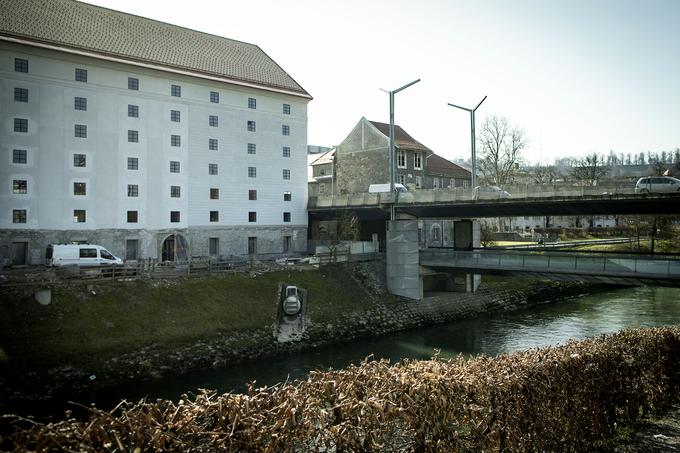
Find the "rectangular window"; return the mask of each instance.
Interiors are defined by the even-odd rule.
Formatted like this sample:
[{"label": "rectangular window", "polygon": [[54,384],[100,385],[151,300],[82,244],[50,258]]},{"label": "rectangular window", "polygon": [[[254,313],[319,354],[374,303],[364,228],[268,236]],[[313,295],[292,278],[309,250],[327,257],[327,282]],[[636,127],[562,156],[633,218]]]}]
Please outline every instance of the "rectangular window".
[{"label": "rectangular window", "polygon": [[289,212],[283,212],[283,222],[287,223],[291,222],[291,213]]},{"label": "rectangular window", "polygon": [[247,148],[247,153],[250,154],[256,154],[256,144],[252,143],[248,143]]},{"label": "rectangular window", "polygon": [[215,257],[219,256],[219,238],[209,238],[209,254],[211,257]]},{"label": "rectangular window", "polygon": [[417,152],[415,153],[414,154],[414,169],[421,170],[422,168],[422,153],[418,152]]},{"label": "rectangular window", "polygon": [[139,139],[139,135],[138,131],[134,130],[128,130],[127,132],[128,138],[128,142],[134,143],[138,143]]},{"label": "rectangular window", "polygon": [[180,186],[171,186],[170,189],[170,194],[171,198],[180,198],[181,194],[181,190]]},{"label": "rectangular window", "polygon": [[291,112],[291,108],[290,104],[285,104],[284,102],[283,107],[283,114],[288,114],[288,116]]},{"label": "rectangular window", "polygon": [[398,178],[397,182],[400,184],[404,185],[405,183],[405,175],[398,175],[397,179]]},{"label": "rectangular window", "polygon": [[73,154],[73,166],[76,167],[86,167],[86,155],[84,154]]},{"label": "rectangular window", "polygon": [[139,90],[139,79],[130,77],[128,77],[128,89],[131,90]]},{"label": "rectangular window", "polygon": [[292,199],[292,197],[291,192],[287,191],[283,193],[283,200],[286,201],[291,201]]},{"label": "rectangular window", "polygon": [[252,109],[256,109],[257,104],[256,103],[256,99],[254,98],[248,98],[248,108]]},{"label": "rectangular window", "polygon": [[171,110],[170,113],[170,118],[172,122],[180,122],[180,111],[176,110]]},{"label": "rectangular window", "polygon": [[81,97],[75,97],[74,100],[74,109],[77,110],[86,111],[87,109],[87,98]]},{"label": "rectangular window", "polygon": [[75,125],[74,126],[74,136],[78,138],[87,138],[87,125],[77,124]]},{"label": "rectangular window", "polygon": [[439,179],[440,178],[437,177],[433,178],[433,189],[436,189],[440,187],[439,180]]},{"label": "rectangular window", "polygon": [[27,223],[27,211],[24,209],[14,209],[12,213],[12,222],[15,224]]},{"label": "rectangular window", "polygon": [[134,210],[130,210],[128,211],[127,212],[127,223],[137,223],[138,221],[138,211]]},{"label": "rectangular window", "polygon": [[216,139],[209,139],[209,150],[218,150],[218,140]]},{"label": "rectangular window", "polygon": [[213,163],[209,163],[211,164],[208,164],[209,168],[209,175],[218,175],[218,164]]},{"label": "rectangular window", "polygon": [[209,216],[210,222],[218,222],[219,220],[219,211],[214,210],[216,211],[211,211],[209,212]]},{"label": "rectangular window", "polygon": [[397,164],[398,168],[406,168],[406,155],[405,151],[398,151],[397,154]]},{"label": "rectangular window", "polygon": [[290,180],[290,170],[288,169],[283,169],[282,171],[282,175],[284,180]]},{"label": "rectangular window", "polygon": [[139,193],[138,185],[136,184],[128,184],[127,187],[127,196],[130,197],[138,197]]},{"label": "rectangular window", "polygon": [[423,188],[422,187],[422,176],[417,175],[416,177],[415,175],[415,184],[417,189]]},{"label": "rectangular window", "polygon": [[79,68],[75,68],[75,81],[83,82],[86,83],[87,81],[88,71],[85,69]]},{"label": "rectangular window", "polygon": [[253,255],[257,253],[257,237],[248,237],[248,253],[249,255]]},{"label": "rectangular window", "polygon": [[14,91],[14,101],[27,103],[28,101],[28,89],[24,88],[16,88],[15,86]]},{"label": "rectangular window", "polygon": [[256,167],[248,167],[248,177],[253,178],[257,177],[256,176]]},{"label": "rectangular window", "polygon": [[139,106],[137,105],[128,104],[128,117],[135,117],[135,118],[139,117]]},{"label": "rectangular window", "polygon": [[320,183],[318,193],[321,195],[325,194],[325,183]]},{"label": "rectangular window", "polygon": [[211,91],[210,94],[210,102],[213,103],[219,103],[219,92]]},{"label": "rectangular window", "polygon": [[290,158],[290,147],[285,146],[284,148],[283,146],[283,150],[282,154],[284,158]]},{"label": "rectangular window", "polygon": [[73,185],[73,194],[77,196],[85,196],[86,194],[86,183],[82,182],[74,182]]},{"label": "rectangular window", "polygon": [[176,147],[180,147],[181,145],[181,137],[178,135],[171,135],[171,146]]},{"label": "rectangular window", "polygon": [[219,199],[219,188],[210,188],[210,199],[216,200]]},{"label": "rectangular window", "polygon": [[170,214],[170,222],[173,223],[179,223],[180,221],[180,211],[171,211]]},{"label": "rectangular window", "polygon": [[138,250],[139,252],[139,240],[134,239],[130,240],[126,240],[126,257],[125,255],[126,260],[137,260],[139,255]]},{"label": "rectangular window", "polygon": [[252,211],[248,213],[248,221],[251,222],[256,222],[257,220],[257,213]]},{"label": "rectangular window", "polygon": [[467,180],[464,180],[463,182],[463,186],[461,186],[465,189],[467,189],[469,187],[469,183],[471,183]]},{"label": "rectangular window", "polygon": [[86,221],[86,211],[84,210],[74,210],[73,213],[73,219],[74,223],[85,223]]},{"label": "rectangular window", "polygon": [[180,173],[180,162],[178,161],[170,161],[170,172],[173,173]]},{"label": "rectangular window", "polygon": [[128,157],[127,160],[127,169],[130,170],[138,170],[139,168],[139,159],[134,157]]},{"label": "rectangular window", "polygon": [[19,58],[15,58],[15,72],[29,73],[29,64],[28,60]]},{"label": "rectangular window", "polygon": [[257,190],[254,190],[252,189],[248,191],[248,199],[251,200],[257,200]]},{"label": "rectangular window", "polygon": [[14,118],[14,132],[27,133],[28,131],[28,120],[26,119],[18,118]]},{"label": "rectangular window", "polygon": [[27,162],[27,150],[15,149],[13,150],[12,159],[12,163],[17,164],[26,164]]},{"label": "rectangular window", "polygon": [[176,97],[181,97],[181,86],[172,84],[174,85],[171,85],[171,96]]},{"label": "rectangular window", "polygon": [[27,181],[25,180],[13,180],[13,194],[27,194]]},{"label": "rectangular window", "polygon": [[288,125],[282,125],[282,135],[287,136],[291,135],[290,134],[290,129]]},{"label": "rectangular window", "polygon": [[283,245],[282,249],[283,253],[289,253],[291,248],[291,236],[283,236]]},{"label": "rectangular window", "polygon": [[256,130],[256,122],[254,121],[247,121],[247,130],[251,132],[255,132]]},{"label": "rectangular window", "polygon": [[209,118],[209,126],[214,127],[218,127],[219,122],[218,120],[218,116],[214,115],[210,115]]}]

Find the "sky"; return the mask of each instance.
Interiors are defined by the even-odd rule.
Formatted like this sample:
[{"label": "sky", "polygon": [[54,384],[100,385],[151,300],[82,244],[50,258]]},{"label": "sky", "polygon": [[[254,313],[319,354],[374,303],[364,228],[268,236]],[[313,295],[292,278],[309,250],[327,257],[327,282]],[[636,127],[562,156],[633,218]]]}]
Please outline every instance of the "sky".
[{"label": "sky", "polygon": [[189,2],[145,0],[86,0],[91,3],[258,45],[314,97],[308,108],[308,144],[328,146],[339,144],[363,116],[372,121],[390,122],[388,95],[379,89],[393,90],[419,77],[422,81],[395,95],[395,121],[420,142],[447,159],[470,158],[470,114],[449,106],[447,102],[472,108],[485,96],[489,96],[477,112],[477,131],[488,115],[505,116],[513,126],[523,129],[528,143],[523,153],[525,162],[549,164],[562,157],[581,157],[591,152],[610,153],[662,152],[680,146],[680,0],[333,0],[238,0],[193,0]]}]

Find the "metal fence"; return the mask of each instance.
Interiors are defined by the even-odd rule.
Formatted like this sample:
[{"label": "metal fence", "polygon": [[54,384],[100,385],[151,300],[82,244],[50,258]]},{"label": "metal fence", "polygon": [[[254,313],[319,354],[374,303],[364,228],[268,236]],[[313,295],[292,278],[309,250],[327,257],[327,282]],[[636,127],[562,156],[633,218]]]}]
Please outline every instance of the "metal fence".
[{"label": "metal fence", "polygon": [[421,265],[478,269],[574,274],[620,277],[626,277],[680,280],[680,258],[676,256],[652,257],[647,256],[580,253],[535,253],[510,251],[498,252],[477,250],[473,251],[439,250],[428,249],[420,252]]}]

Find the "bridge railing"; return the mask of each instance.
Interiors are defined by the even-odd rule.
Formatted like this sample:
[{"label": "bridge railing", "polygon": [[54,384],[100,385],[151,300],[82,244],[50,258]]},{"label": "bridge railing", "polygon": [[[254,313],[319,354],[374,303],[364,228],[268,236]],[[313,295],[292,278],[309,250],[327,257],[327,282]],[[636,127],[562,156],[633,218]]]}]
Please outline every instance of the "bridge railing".
[{"label": "bridge railing", "polygon": [[444,250],[440,249],[434,250],[428,249],[420,252],[420,260],[422,265],[516,271],[584,274],[651,278],[680,279],[680,260],[676,257],[646,257],[622,255],[604,255],[568,254],[564,253],[554,254],[539,252],[533,253],[508,251],[502,252],[494,252],[478,250],[470,251]]},{"label": "bridge railing", "polygon": [[478,193],[471,189],[459,187],[455,188],[423,189],[395,194],[387,193],[361,193],[330,196],[309,197],[308,208],[331,208],[352,206],[357,207],[375,206],[395,202],[401,205],[456,202],[486,202],[490,201],[509,202],[525,199],[542,198],[555,198],[559,199],[581,197],[610,197],[635,195],[634,184],[629,182],[607,182],[595,186],[575,185],[571,183],[537,184],[519,184],[503,186],[504,192]]}]

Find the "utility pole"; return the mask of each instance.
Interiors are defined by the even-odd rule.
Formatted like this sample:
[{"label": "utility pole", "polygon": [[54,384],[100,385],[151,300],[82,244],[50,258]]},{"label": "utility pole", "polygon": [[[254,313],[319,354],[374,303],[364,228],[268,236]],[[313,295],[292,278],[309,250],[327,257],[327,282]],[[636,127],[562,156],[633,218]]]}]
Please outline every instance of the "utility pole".
[{"label": "utility pole", "polygon": [[448,102],[448,105],[456,108],[470,112],[471,118],[471,182],[473,191],[477,184],[476,169],[476,149],[475,126],[475,112],[481,105],[488,96],[484,96],[484,97],[477,105],[474,109],[465,108]]},{"label": "utility pole", "polygon": [[[380,89],[389,94],[389,154],[388,159],[390,183],[390,190],[392,197],[396,197],[395,192],[395,177],[396,173],[395,166],[394,122],[394,95],[399,92],[419,82],[422,79],[417,79],[401,87],[391,91]],[[395,220],[395,202],[391,203],[390,211],[390,220]]]}]

